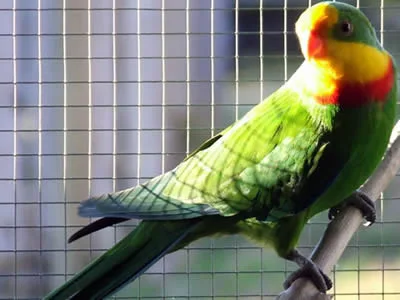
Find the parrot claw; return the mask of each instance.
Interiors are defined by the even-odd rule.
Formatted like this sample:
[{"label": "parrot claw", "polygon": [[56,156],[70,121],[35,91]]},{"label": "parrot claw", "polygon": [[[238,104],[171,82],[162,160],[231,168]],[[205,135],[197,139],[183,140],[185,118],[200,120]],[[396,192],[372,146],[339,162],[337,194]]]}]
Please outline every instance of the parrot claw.
[{"label": "parrot claw", "polygon": [[309,278],[320,292],[325,293],[332,287],[332,282],[330,278],[312,261],[301,254],[297,250],[293,250],[287,258],[287,259],[292,261],[298,264],[300,268],[288,276],[283,285],[285,289],[289,288],[293,282],[302,277]]},{"label": "parrot claw", "polygon": [[361,212],[366,221],[368,222],[364,225],[369,226],[376,222],[376,214],[375,203],[364,193],[360,191],[355,191],[352,195],[343,201],[340,205],[333,207],[329,210],[328,215],[329,220],[334,219],[345,207],[350,205],[358,208]]}]

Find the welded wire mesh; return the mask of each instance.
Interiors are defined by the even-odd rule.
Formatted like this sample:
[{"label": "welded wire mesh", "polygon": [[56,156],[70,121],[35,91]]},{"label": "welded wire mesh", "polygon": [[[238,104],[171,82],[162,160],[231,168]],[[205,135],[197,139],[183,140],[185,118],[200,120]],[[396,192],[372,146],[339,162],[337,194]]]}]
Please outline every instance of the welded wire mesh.
[{"label": "welded wire mesh", "polygon": [[[78,217],[76,211],[79,201],[88,197],[133,186],[172,168],[203,141],[233,122],[286,81],[302,61],[293,29],[296,18],[312,1],[289,0],[285,1],[166,0],[150,1],[11,0],[0,2],[0,87],[1,93],[0,116],[0,189],[2,193],[0,216],[0,298],[34,299],[39,298],[62,283],[130,231],[136,222],[107,229],[72,244],[67,244],[68,236],[90,221]],[[147,271],[141,278],[118,293],[118,298],[143,299],[273,299],[281,290],[284,277],[297,267],[280,259],[270,249],[262,249],[241,237],[224,237],[199,240],[185,249],[169,255]],[[333,275],[335,299],[398,299],[400,295],[400,241],[399,234],[400,192],[398,175],[378,206],[378,221],[373,227],[359,231],[338,264]],[[361,7],[371,20],[386,48],[399,59],[400,7],[396,0],[346,1]],[[305,253],[309,253],[320,237],[327,223],[326,213],[314,218],[304,231],[299,248]]]}]

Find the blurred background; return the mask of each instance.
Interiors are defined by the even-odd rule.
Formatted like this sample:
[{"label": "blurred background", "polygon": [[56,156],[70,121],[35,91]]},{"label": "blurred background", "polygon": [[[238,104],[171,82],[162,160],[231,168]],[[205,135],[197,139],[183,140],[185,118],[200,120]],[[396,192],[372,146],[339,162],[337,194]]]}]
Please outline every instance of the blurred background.
[{"label": "blurred background", "polygon": [[[172,168],[203,141],[233,122],[283,83],[301,63],[302,59],[293,29],[296,19],[306,7],[319,1],[297,0],[235,0],[173,0],[95,0],[2,0],[0,4],[0,192],[0,299],[37,299],[59,285],[123,237],[137,223],[133,222],[107,229],[69,245],[66,241],[70,235],[90,221],[77,217],[76,210],[78,203],[89,196],[130,187]],[[201,240],[163,259],[138,280],[118,293],[119,299],[273,299],[282,289],[283,279],[297,266],[285,262],[269,249],[262,249],[239,236]],[[378,222],[373,226],[359,231],[340,260],[333,275],[335,299],[400,299],[400,176],[396,176],[378,204]],[[371,20],[385,47],[398,59],[400,54],[400,3],[394,0],[345,1],[360,6]],[[302,234],[300,250],[309,254],[327,225],[327,214],[323,213],[312,220]]]}]

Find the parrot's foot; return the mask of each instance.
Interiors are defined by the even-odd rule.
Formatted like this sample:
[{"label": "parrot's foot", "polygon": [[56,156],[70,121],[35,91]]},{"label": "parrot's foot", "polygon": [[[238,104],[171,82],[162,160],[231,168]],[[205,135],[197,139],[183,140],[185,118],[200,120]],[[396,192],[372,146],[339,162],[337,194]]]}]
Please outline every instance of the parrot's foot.
[{"label": "parrot's foot", "polygon": [[300,268],[291,274],[289,276],[285,281],[283,285],[285,289],[289,288],[293,282],[302,277],[310,278],[311,280],[319,291],[324,293],[332,287],[332,282],[330,278],[312,261],[298,252],[295,248],[286,258],[298,264]]},{"label": "parrot's foot", "polygon": [[376,220],[376,211],[374,202],[370,199],[367,195],[360,191],[356,191],[339,205],[330,209],[327,217],[331,220],[335,218],[346,206],[350,205],[355,207],[359,209],[367,222],[366,225],[371,226]]}]

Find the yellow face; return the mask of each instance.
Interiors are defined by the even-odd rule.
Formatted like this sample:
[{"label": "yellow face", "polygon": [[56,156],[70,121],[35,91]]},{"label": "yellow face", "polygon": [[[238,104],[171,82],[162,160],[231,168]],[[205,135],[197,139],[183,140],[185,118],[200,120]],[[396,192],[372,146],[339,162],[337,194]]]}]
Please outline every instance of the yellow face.
[{"label": "yellow face", "polygon": [[[326,73],[326,76],[335,81],[341,81],[361,83],[372,81],[381,78],[387,70],[391,60],[387,52],[361,42],[357,41],[356,35],[363,29],[365,32],[370,33],[369,28],[357,28],[356,26],[366,26],[366,18],[361,18],[356,14],[352,20],[353,14],[348,14],[344,17],[341,15],[336,7],[326,2],[322,2],[309,8],[301,15],[296,24],[296,33],[299,39],[302,52],[307,61]],[[338,38],[334,34],[339,32],[341,36]]]}]

